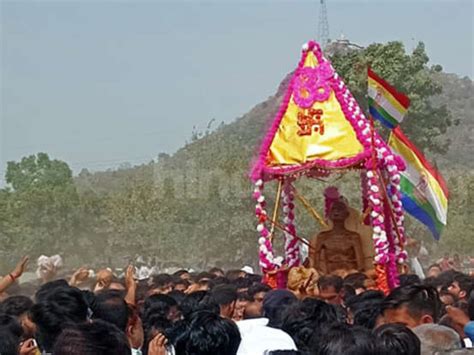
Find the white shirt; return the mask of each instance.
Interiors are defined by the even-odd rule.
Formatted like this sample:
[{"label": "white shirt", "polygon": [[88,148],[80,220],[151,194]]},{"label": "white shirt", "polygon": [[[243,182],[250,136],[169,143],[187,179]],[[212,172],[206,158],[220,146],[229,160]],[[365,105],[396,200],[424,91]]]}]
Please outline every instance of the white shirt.
[{"label": "white shirt", "polygon": [[242,339],[238,350],[237,355],[264,355],[266,352],[276,350],[297,350],[296,346],[292,338],[285,332],[279,329],[268,327],[267,325],[269,321],[267,318],[257,318],[253,319],[243,320],[236,323],[239,329]]}]

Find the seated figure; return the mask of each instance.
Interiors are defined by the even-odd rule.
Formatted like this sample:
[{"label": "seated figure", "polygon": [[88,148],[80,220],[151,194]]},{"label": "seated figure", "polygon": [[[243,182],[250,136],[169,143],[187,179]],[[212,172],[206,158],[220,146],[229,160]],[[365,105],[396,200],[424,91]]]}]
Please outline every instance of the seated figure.
[{"label": "seated figure", "polygon": [[345,221],[349,216],[348,208],[343,200],[339,199],[338,201],[333,202],[330,208],[328,217],[332,221],[333,227],[329,230],[321,232],[313,239],[310,254],[310,258],[314,267],[323,274],[328,274],[337,270],[354,270],[365,271],[363,248],[362,250],[362,241],[360,235],[356,232],[346,229],[345,225]]},{"label": "seated figure", "polygon": [[330,186],[324,191],[325,203],[325,213],[327,225],[317,235],[313,237],[308,255],[309,266],[313,267],[323,274],[327,274],[336,272],[340,275],[360,271],[368,271],[373,269],[374,248],[372,238],[372,228],[363,223],[363,217],[359,211],[349,206],[346,199],[341,195],[336,187]]}]

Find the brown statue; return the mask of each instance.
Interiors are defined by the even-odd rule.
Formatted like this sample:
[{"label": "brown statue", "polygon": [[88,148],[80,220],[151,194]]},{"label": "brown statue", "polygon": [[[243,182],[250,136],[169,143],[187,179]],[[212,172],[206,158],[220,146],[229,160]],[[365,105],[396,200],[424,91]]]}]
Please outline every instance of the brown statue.
[{"label": "brown statue", "polygon": [[349,215],[349,211],[346,204],[343,200],[339,200],[332,203],[330,208],[328,217],[332,222],[333,228],[329,230],[321,232],[312,240],[309,255],[312,266],[317,270],[324,274],[328,274],[337,270],[352,270],[365,271],[365,264],[361,236],[356,232],[346,229],[345,222]]}]

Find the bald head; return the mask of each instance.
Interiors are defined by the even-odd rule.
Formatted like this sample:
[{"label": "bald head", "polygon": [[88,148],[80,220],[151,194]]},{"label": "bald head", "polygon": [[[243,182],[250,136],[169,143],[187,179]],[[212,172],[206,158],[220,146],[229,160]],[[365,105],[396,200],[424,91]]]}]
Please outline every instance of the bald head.
[{"label": "bald head", "polygon": [[449,350],[462,349],[462,340],[457,332],[448,327],[436,324],[423,324],[412,329],[413,331],[419,338],[421,343],[421,355],[429,355]]}]

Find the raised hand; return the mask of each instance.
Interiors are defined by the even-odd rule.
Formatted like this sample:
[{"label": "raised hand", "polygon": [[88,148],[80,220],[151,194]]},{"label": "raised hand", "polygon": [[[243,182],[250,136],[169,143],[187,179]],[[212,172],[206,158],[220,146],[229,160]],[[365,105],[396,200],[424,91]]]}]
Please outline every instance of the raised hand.
[{"label": "raised hand", "polygon": [[162,334],[160,333],[154,337],[150,342],[149,344],[148,355],[167,355],[167,351],[166,347],[167,341],[166,337]]},{"label": "raised hand", "polygon": [[129,265],[127,268],[125,275],[125,283],[126,289],[129,289],[137,286],[136,280],[134,278],[135,269],[133,265]]},{"label": "raised hand", "polygon": [[72,276],[69,283],[71,286],[75,286],[87,280],[89,276],[89,272],[87,268],[83,267],[82,267],[78,269]]},{"label": "raised hand", "polygon": [[106,269],[102,269],[97,272],[97,282],[93,292],[97,292],[101,290],[106,289],[109,287],[112,282],[113,278],[113,274],[111,270]]},{"label": "raised hand", "polygon": [[36,354],[38,349],[36,343],[34,339],[27,339],[27,340],[21,343],[20,344],[19,351],[19,355],[34,355]]},{"label": "raised hand", "polygon": [[17,279],[22,276],[22,275],[26,270],[28,265],[29,259],[29,257],[28,256],[24,256],[17,264],[13,270],[10,274],[16,279]]},{"label": "raised hand", "polygon": [[136,304],[136,295],[137,283],[135,279],[134,278],[135,269],[133,265],[129,265],[127,268],[125,275],[125,284],[127,292],[125,297],[125,301],[129,304],[134,305]]},{"label": "raised hand", "polygon": [[452,320],[453,322],[458,324],[464,327],[470,320],[469,318],[462,309],[456,307],[450,306],[446,306],[446,311],[448,315]]}]

